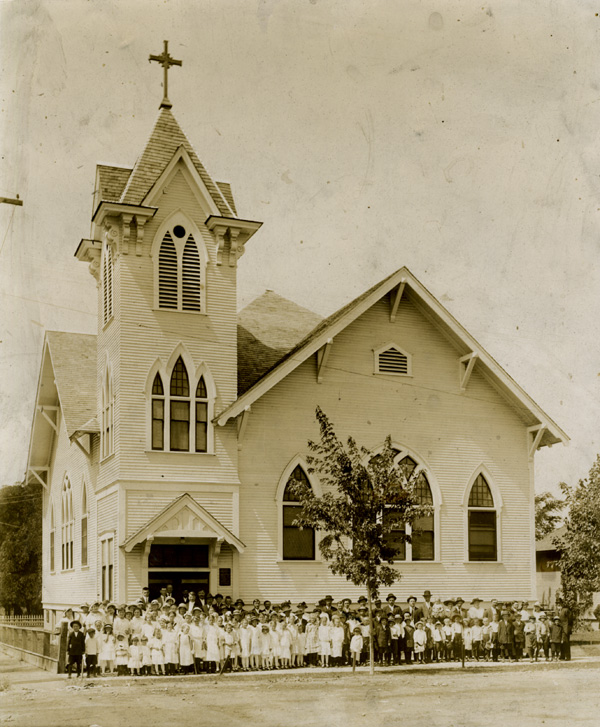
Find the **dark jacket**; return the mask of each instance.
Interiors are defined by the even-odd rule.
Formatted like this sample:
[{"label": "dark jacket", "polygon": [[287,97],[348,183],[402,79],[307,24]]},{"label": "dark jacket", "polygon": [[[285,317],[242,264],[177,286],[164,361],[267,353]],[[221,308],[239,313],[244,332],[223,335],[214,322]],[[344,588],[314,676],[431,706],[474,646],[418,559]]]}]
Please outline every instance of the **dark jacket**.
[{"label": "dark jacket", "polygon": [[85,636],[82,630],[78,631],[79,632],[72,631],[69,633],[67,643],[67,650],[69,655],[83,655],[85,652]]}]

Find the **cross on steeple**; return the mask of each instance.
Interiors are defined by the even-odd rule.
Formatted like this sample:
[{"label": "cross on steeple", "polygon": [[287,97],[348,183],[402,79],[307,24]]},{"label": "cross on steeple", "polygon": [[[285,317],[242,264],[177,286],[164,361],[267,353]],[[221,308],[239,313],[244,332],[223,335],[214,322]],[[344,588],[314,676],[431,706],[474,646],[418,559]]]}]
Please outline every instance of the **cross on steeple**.
[{"label": "cross on steeple", "polygon": [[149,55],[149,62],[154,61],[158,62],[163,66],[164,72],[164,82],[163,86],[164,94],[162,101],[159,108],[171,108],[172,104],[168,98],[168,69],[172,66],[182,66],[182,60],[176,60],[169,55],[168,50],[168,41],[164,39],[164,50],[162,54],[158,55]]}]

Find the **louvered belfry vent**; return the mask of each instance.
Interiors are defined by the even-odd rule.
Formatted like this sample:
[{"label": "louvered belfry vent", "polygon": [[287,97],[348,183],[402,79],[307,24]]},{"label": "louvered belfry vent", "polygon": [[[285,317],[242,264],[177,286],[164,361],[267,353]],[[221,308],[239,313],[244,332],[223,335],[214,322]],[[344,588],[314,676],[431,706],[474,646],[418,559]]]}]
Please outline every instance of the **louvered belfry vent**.
[{"label": "louvered belfry vent", "polygon": [[182,309],[188,311],[201,311],[201,272],[200,259],[196,243],[191,233],[188,237],[184,248],[182,262]]},{"label": "louvered belfry vent", "polygon": [[175,246],[170,232],[167,232],[164,237],[160,248],[159,257],[158,285],[159,289],[158,293],[159,305],[160,308],[177,309],[178,305],[178,285],[177,254]]},{"label": "louvered belfry vent", "polygon": [[378,354],[378,370],[380,373],[397,374],[403,374],[405,375],[409,373],[408,366],[408,357],[404,354],[395,348],[392,347]]}]

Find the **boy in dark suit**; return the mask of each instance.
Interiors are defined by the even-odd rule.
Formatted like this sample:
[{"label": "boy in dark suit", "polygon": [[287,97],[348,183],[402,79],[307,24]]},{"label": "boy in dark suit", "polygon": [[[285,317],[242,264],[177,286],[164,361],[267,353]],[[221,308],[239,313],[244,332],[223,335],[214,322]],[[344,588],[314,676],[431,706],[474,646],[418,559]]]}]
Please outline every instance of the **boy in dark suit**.
[{"label": "boy in dark suit", "polygon": [[70,679],[72,667],[75,666],[76,677],[82,675],[83,660],[83,656],[85,652],[85,637],[81,629],[81,622],[78,620],[73,620],[70,625],[72,630],[69,634],[67,641],[67,651],[69,659],[67,669],[68,678]]}]

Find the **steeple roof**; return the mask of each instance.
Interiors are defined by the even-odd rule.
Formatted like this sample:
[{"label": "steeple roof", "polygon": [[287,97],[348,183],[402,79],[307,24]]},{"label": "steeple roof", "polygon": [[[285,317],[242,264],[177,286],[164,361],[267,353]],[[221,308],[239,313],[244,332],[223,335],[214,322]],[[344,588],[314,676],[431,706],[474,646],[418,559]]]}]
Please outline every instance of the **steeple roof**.
[{"label": "steeple roof", "polygon": [[172,113],[171,109],[162,107],[149,139],[142,153],[136,162],[133,170],[121,195],[120,202],[126,204],[140,205],[158,178],[179,148],[184,147],[191,159],[197,171],[221,214],[228,217],[235,216],[235,213],[226,200],[221,190],[209,175]]}]

